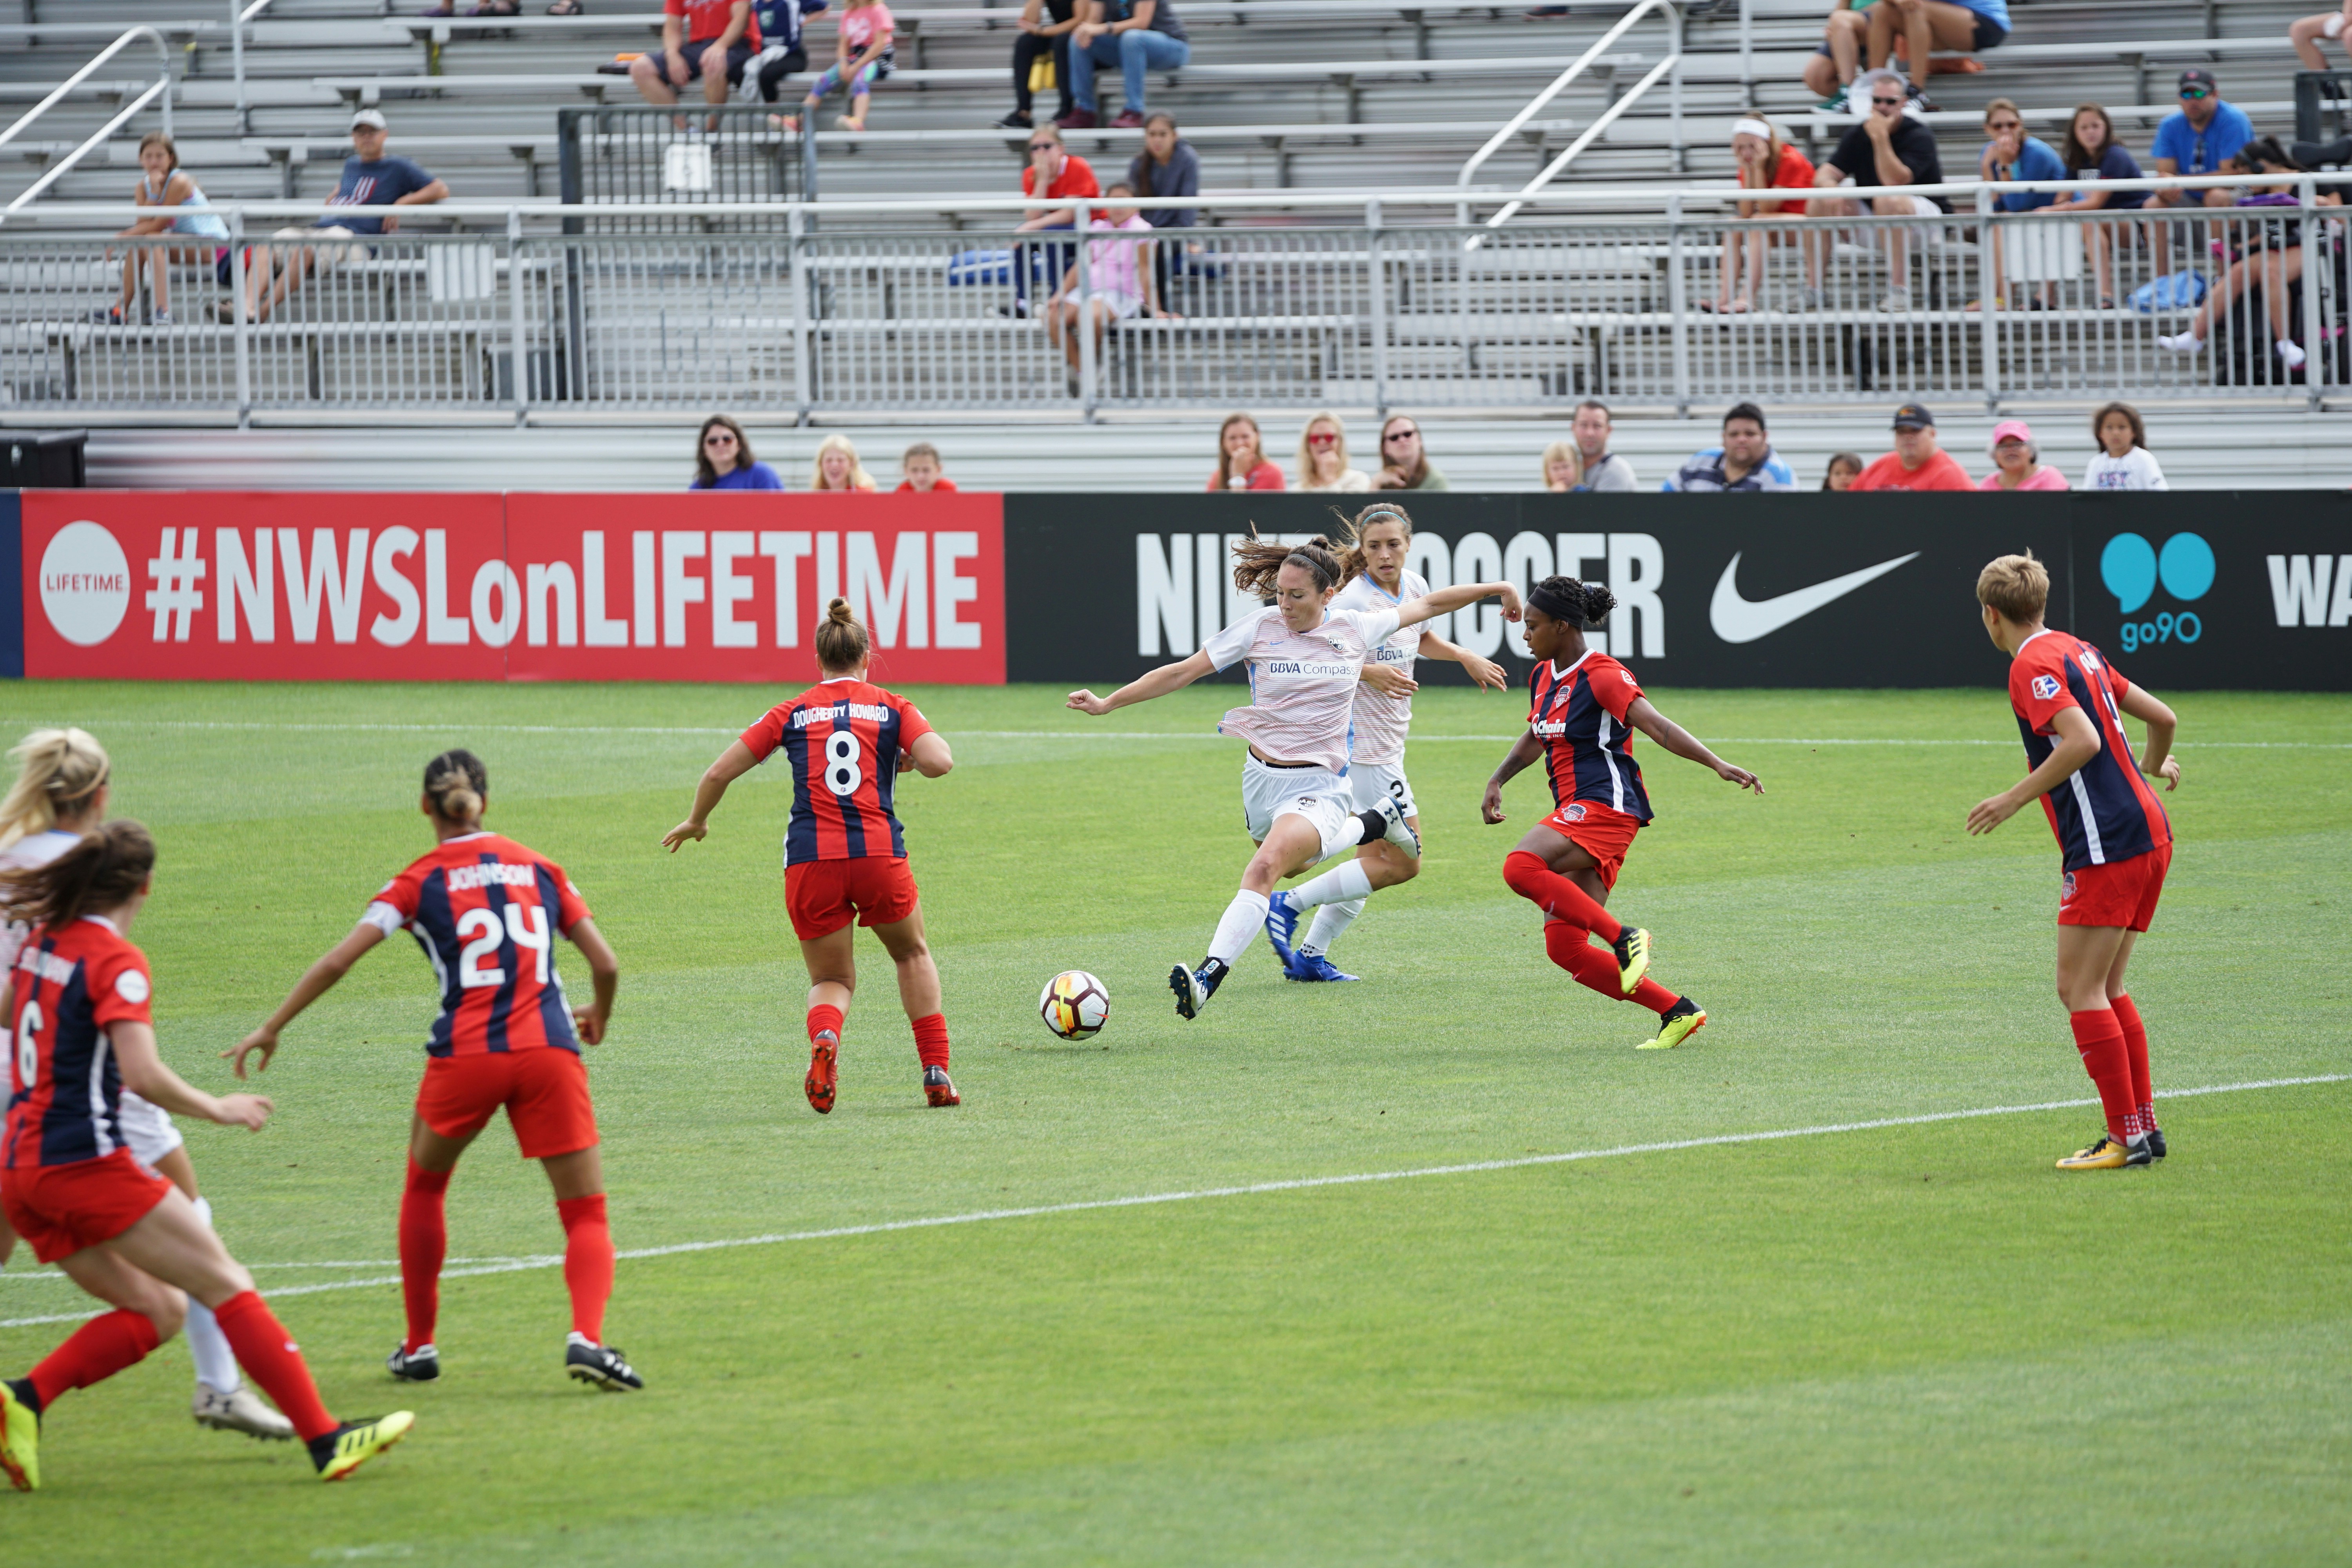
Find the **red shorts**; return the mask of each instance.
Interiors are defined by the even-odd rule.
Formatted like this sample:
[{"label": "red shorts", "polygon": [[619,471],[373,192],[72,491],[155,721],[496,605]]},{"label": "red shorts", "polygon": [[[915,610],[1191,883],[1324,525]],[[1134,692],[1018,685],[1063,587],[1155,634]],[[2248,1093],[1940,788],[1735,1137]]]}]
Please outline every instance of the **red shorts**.
[{"label": "red shorts", "polygon": [[1546,818],[1543,824],[1585,850],[1595,861],[1605,889],[1612,889],[1633,838],[1643,825],[1642,819],[1596,803],[1578,801],[1561,807]]},{"label": "red shorts", "polygon": [[578,1053],[559,1047],[541,1047],[429,1059],[416,1104],[417,1114],[437,1133],[455,1140],[478,1133],[502,1106],[506,1110],[523,1158],[543,1161],[594,1146],[599,1140],[584,1066]]},{"label": "red shorts", "polygon": [[817,940],[848,926],[854,917],[863,926],[897,923],[914,914],[919,893],[906,858],[877,856],[857,858],[801,862],[786,868],[787,908],[796,936],[803,941]]},{"label": "red shorts", "polygon": [[2063,874],[2057,924],[2099,928],[2125,928],[2142,933],[2150,928],[2171,858],[2169,844],[2122,861],[2087,867]]},{"label": "red shorts", "polygon": [[0,1171],[0,1206],[12,1228],[29,1245],[38,1261],[47,1265],[121,1236],[160,1204],[172,1189],[170,1183],[123,1149],[102,1157],[62,1165]]}]

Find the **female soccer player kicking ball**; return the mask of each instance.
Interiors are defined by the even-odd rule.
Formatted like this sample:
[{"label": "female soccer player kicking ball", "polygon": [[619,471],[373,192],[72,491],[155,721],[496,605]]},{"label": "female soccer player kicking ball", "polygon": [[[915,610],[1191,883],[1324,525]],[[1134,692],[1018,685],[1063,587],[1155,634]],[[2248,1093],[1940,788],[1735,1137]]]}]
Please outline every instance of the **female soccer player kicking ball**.
[{"label": "female soccer player kicking ball", "polygon": [[961,1103],[949,1073],[950,1049],[939,979],[893,802],[897,773],[911,768],[935,779],[952,769],[951,749],[909,701],[870,683],[871,640],[845,601],[835,597],[814,637],[822,681],[767,712],[716,759],[698,783],[691,815],[662,839],[667,850],[707,837],[709,817],[732,782],[782,749],[793,773],[793,803],[784,839],[786,903],[810,979],[805,1023],[813,1052],[803,1090],[814,1110],[826,1115],[835,1104],[840,1037],[856,985],[853,922],[872,928],[896,964],[900,999],[911,1024],[928,1106],[943,1109]]},{"label": "female soccer player kicking ball", "polygon": [[[2169,752],[2178,721],[2169,707],[2126,680],[2092,645],[2043,625],[2050,580],[2044,565],[2030,554],[2000,557],[1984,567],[1977,585],[1982,620],[1991,642],[2012,660],[2008,688],[2032,772],[2011,789],[1977,804],[1965,824],[1971,836],[1987,834],[2038,796],[2063,851],[2055,980],[2080,1055],[2100,1097],[2106,1130],[2095,1142],[2056,1163],[2061,1170],[2104,1170],[2147,1164],[2168,1152],[2155,1113],[2147,1032],[2124,983],[2137,935],[2149,930],[2171,858],[2172,836],[2168,816],[2144,778],[2163,778],[2168,791],[2178,787],[2181,764]],[[2125,713],[2142,721],[2147,732],[2144,752],[2136,762],[2121,721]]]},{"label": "female soccer player kicking ball", "polygon": [[[0,806],[0,868],[28,868],[48,864],[104,820],[110,793],[110,762],[96,739],[79,729],[49,729],[34,731],[8,753],[19,763],[19,776]],[[203,1301],[190,1298],[184,1327],[197,1377],[192,1413],[199,1425],[280,1441],[293,1436],[293,1425],[244,1387],[233,1350]],[[166,1177],[187,1196],[203,1223],[212,1224],[212,1205],[201,1195],[182,1135],[169,1115],[126,1089],[120,1099],[120,1121],[124,1142],[139,1163]],[[0,973],[9,973],[31,928],[24,921],[14,921],[0,929]],[[14,1016],[12,983],[0,979],[0,1019]],[[0,1218],[0,1265],[5,1264],[15,1242],[5,1218]]]},{"label": "female soccer player kicking ball", "polygon": [[[1417,806],[1403,767],[1416,656],[1459,661],[1477,685],[1503,690],[1508,681],[1502,667],[1453,644],[1424,626],[1402,628],[1377,647],[1353,698],[1346,776],[1358,811],[1376,808],[1383,799],[1393,799],[1416,835],[1421,830]],[[1343,982],[1358,978],[1339,970],[1327,957],[1331,946],[1364,910],[1374,867],[1387,868],[1386,887],[1410,879],[1419,871],[1419,860],[1382,840],[1360,845],[1354,859],[1297,889],[1271,895],[1266,924],[1269,940],[1291,981]],[[1397,505],[1380,502],[1360,511],[1349,528],[1354,543],[1342,563],[1353,574],[1331,602],[1331,610],[1378,612],[1428,595],[1427,582],[1404,567],[1413,526]],[[1310,906],[1318,909],[1305,939],[1291,947],[1300,915]],[[1401,679],[1377,686],[1375,671],[1390,671]]]},{"label": "female soccer player kicking ball", "polygon": [[0,1468],[22,1491],[39,1488],[40,1420],[58,1398],[134,1365],[180,1328],[191,1298],[207,1306],[239,1361],[293,1421],[322,1480],[337,1480],[403,1438],[415,1424],[410,1412],[340,1425],[322,1405],[305,1362],[251,1281],[182,1192],[125,1148],[121,1102],[126,1086],[162,1109],[259,1131],[273,1110],[269,1100],[242,1093],[218,1099],[192,1088],[160,1061],[152,1018],[150,966],[126,937],[152,890],[155,845],[142,825],[123,819],[99,826],[46,864],[0,872],[0,908],[33,927],[13,969],[17,1009],[9,1067],[9,1113],[0,1141],[0,1207],[37,1255],[115,1310],[88,1322],[26,1376],[0,1383]]},{"label": "female soccer player kicking ball", "polygon": [[[573,1313],[563,1362],[569,1376],[613,1393],[644,1387],[621,1350],[602,1343],[603,1321],[614,1279],[614,1257],[601,1171],[600,1142],[580,1046],[604,1040],[617,984],[617,963],[576,888],[559,867],[527,847],[483,829],[488,770],[471,752],[456,748],[427,763],[420,805],[438,844],[377,892],[351,933],[312,965],[269,1019],[227,1056],[243,1079],[249,1052],[268,1069],[285,1027],[393,931],[407,929],[425,953],[442,987],[442,1008],[426,1046],[428,1059],[415,1112],[398,1235],[407,1331],[386,1363],[395,1379],[422,1383],[437,1379],[438,1278],[446,1254],[446,1193],[458,1159],[502,1106],[524,1157],[543,1163],[567,1239],[563,1274]],[[552,937],[560,933],[577,945],[592,971],[593,1002],[572,1010],[555,970]]]},{"label": "female soccer player kicking ball", "polygon": [[[1649,931],[1619,922],[1604,907],[1635,835],[1654,816],[1629,742],[1637,729],[1670,752],[1709,767],[1722,779],[1762,795],[1756,774],[1726,763],[1651,705],[1624,665],[1587,647],[1583,631],[1601,623],[1616,604],[1608,590],[1555,575],[1538,584],[1529,595],[1524,636],[1537,665],[1530,674],[1530,724],[1489,780],[1481,808],[1486,823],[1503,823],[1502,786],[1542,754],[1557,810],[1526,835],[1504,862],[1506,884],[1546,911],[1545,942],[1551,960],[1592,991],[1648,1008],[1660,1016],[1658,1033],[1638,1048],[1672,1049],[1707,1022],[1700,1005],[1645,977],[1652,952]],[[1611,945],[1607,954],[1589,946],[1594,933]]]},{"label": "female soccer player kicking ball", "polygon": [[[1085,689],[1069,695],[1066,705],[1096,716],[1167,694],[1241,661],[1251,665],[1253,705],[1226,712],[1218,731],[1248,741],[1242,788],[1247,829],[1258,847],[1198,969],[1176,964],[1169,978],[1180,1017],[1196,1017],[1268,917],[1271,896],[1278,880],[1362,843],[1384,839],[1416,858],[1420,843],[1397,800],[1384,794],[1376,806],[1356,811],[1347,779],[1347,738],[1356,686],[1366,661],[1397,632],[1494,595],[1502,598],[1506,617],[1517,620],[1521,604],[1515,585],[1499,582],[1451,587],[1386,608],[1335,611],[1330,605],[1348,572],[1328,538],[1293,547],[1251,539],[1234,546],[1236,587],[1270,601],[1269,607],[1213,634],[1192,657],[1152,671],[1104,699]],[[1384,862],[1365,868],[1365,893],[1402,879]],[[1326,887],[1316,902],[1360,895]],[[1317,887],[1311,882],[1292,892],[1294,900]]]}]

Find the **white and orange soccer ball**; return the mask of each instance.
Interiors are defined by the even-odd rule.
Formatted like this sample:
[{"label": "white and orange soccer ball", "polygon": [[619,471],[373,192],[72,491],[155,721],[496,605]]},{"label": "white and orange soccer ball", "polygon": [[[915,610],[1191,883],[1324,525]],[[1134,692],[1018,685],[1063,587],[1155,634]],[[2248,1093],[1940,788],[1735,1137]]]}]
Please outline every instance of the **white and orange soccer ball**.
[{"label": "white and orange soccer ball", "polygon": [[1038,1006],[1045,1026],[1060,1038],[1081,1041],[1097,1034],[1106,1024],[1110,1005],[1106,985],[1096,976],[1084,971],[1067,971],[1055,976],[1042,991]]}]

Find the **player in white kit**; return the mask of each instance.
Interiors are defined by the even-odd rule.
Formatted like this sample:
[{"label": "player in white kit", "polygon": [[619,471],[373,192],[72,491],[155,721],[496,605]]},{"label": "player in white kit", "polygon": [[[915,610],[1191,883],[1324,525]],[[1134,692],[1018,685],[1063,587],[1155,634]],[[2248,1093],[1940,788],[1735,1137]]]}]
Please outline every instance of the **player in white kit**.
[{"label": "player in white kit", "polygon": [[[1382,800],[1393,800],[1417,835],[1420,829],[1417,806],[1404,767],[1404,747],[1411,722],[1415,657],[1454,660],[1463,664],[1475,684],[1501,690],[1510,684],[1503,667],[1449,642],[1425,626],[1402,627],[1378,647],[1354,695],[1347,778],[1358,810],[1375,808]],[[1327,956],[1331,946],[1364,910],[1375,868],[1385,864],[1391,873],[1381,887],[1412,879],[1420,862],[1381,842],[1360,846],[1354,859],[1298,888],[1272,895],[1266,922],[1268,939],[1291,981],[1345,982],[1359,978],[1338,969]],[[1401,507],[1382,501],[1360,511],[1351,527],[1354,545],[1344,563],[1358,569],[1331,602],[1334,612],[1390,608],[1429,594],[1426,580],[1404,568],[1413,526]],[[1298,921],[1308,907],[1317,910],[1304,941],[1296,939]],[[1393,671],[1398,680],[1375,683],[1375,670]]]},{"label": "player in white kit", "polygon": [[[1257,847],[1198,968],[1176,964],[1170,978],[1180,1016],[1196,1016],[1263,925],[1278,880],[1365,842],[1383,839],[1417,858],[1419,841],[1394,799],[1359,811],[1347,781],[1347,740],[1355,689],[1365,662],[1397,631],[1493,595],[1500,595],[1509,620],[1520,617],[1517,587],[1501,582],[1455,586],[1383,609],[1332,611],[1331,604],[1348,572],[1327,538],[1289,548],[1253,538],[1235,545],[1234,585],[1266,600],[1268,607],[1212,635],[1192,656],[1149,673],[1104,699],[1085,689],[1069,695],[1066,706],[1097,715],[1167,694],[1244,661],[1249,668],[1253,703],[1226,712],[1218,731],[1247,741],[1243,785],[1245,825]],[[1384,885],[1385,866],[1370,879],[1372,888]]]},{"label": "player in white kit", "polygon": [[[46,866],[105,820],[111,763],[100,744],[85,731],[68,728],[36,731],[6,754],[19,763],[19,775],[0,806],[0,868]],[[244,1386],[236,1357],[211,1310],[190,1296],[184,1329],[198,1376],[192,1414],[200,1425],[280,1440],[292,1438],[292,1424]],[[120,1101],[120,1128],[133,1157],[182,1189],[209,1226],[211,1206],[200,1194],[180,1131],[167,1113],[125,1089]],[[0,985],[0,1017],[8,1021],[7,1043],[13,1044],[15,1019],[14,965],[29,932],[22,921],[0,925],[0,971],[12,978]],[[0,1217],[0,1267],[5,1266],[17,1238]]]}]

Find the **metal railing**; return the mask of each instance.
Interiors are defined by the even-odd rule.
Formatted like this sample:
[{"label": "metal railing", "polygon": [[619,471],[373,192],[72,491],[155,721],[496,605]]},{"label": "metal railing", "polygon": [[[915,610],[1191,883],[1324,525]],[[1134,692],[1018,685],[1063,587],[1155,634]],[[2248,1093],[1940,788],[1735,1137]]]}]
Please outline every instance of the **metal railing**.
[{"label": "metal railing", "polygon": [[159,80],[134,98],[97,132],[84,141],[6,206],[5,213],[15,213],[34,201],[132,117],[160,98],[162,108],[162,128],[168,136],[172,129],[172,67],[169,47],[162,33],[150,26],[136,26],[127,29],[39,102],[0,132],[0,146],[15,140],[116,55],[142,37],[152,42],[159,54]]},{"label": "metal railing", "polygon": [[272,4],[272,0],[229,0],[230,26],[235,89],[234,107],[239,132],[250,131],[250,114],[247,96],[245,55],[245,37],[247,24]]},{"label": "metal railing", "polygon": [[635,105],[560,110],[556,116],[561,200],[567,205],[596,206],[599,217],[566,221],[567,232],[664,232],[753,228],[782,230],[787,225],[781,205],[716,217],[704,210],[714,205],[779,204],[816,195],[814,137],[771,124],[784,106],[756,103]]},{"label": "metal railing", "polygon": [[[373,411],[421,421],[686,414],[716,406],[772,417],[892,411],[1072,416],[1181,408],[1557,409],[1580,397],[1680,410],[1741,400],[1812,404],[1955,397],[1986,405],[2046,400],[2318,401],[2352,386],[2348,216],[2303,177],[2284,205],[2007,213],[1995,206],[2000,186],[1920,187],[1976,200],[1978,210],[1737,216],[1737,191],[1719,185],[1644,193],[1664,214],[1593,211],[1610,193],[1560,192],[1541,199],[1568,210],[1508,226],[1391,224],[1378,198],[1290,194],[1284,205],[1360,204],[1343,224],[1019,232],[1005,203],[975,203],[987,221],[918,231],[858,226],[885,202],[682,207],[709,226],[668,233],[563,232],[613,210],[549,204],[400,210],[407,223],[505,215],[503,230],[347,237],[248,222],[266,204],[224,206],[230,242],[54,232],[68,209],[37,208],[41,228],[0,230],[0,406],[99,418],[164,412],[302,418]],[[1216,217],[1261,212],[1276,202],[1187,198]],[[1386,193],[1388,202],[1450,203],[1451,191]],[[129,286],[125,326],[100,319]],[[2208,180],[2111,184],[2124,193]],[[1101,205],[1063,203],[1085,224]],[[724,226],[772,216],[782,227]]]}]

